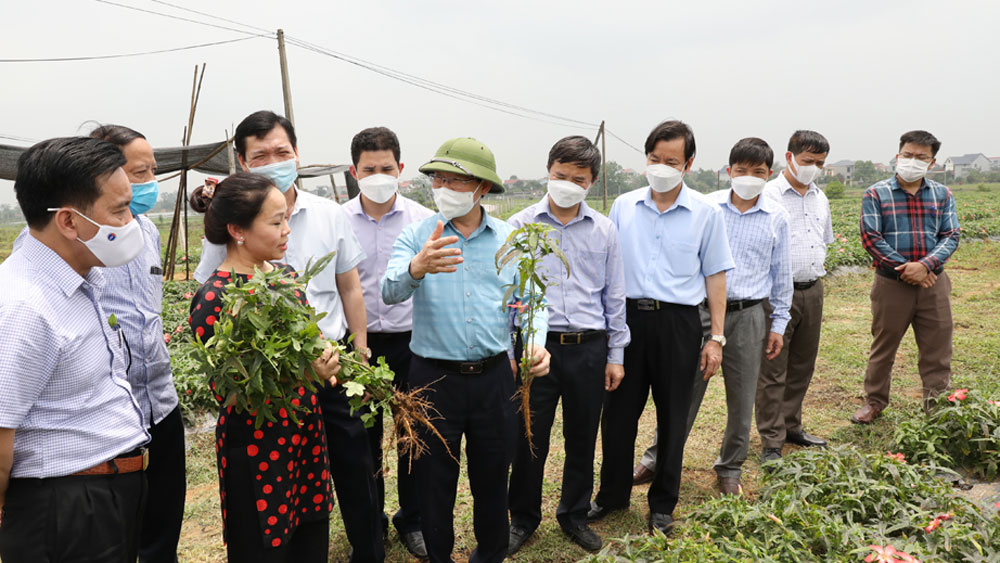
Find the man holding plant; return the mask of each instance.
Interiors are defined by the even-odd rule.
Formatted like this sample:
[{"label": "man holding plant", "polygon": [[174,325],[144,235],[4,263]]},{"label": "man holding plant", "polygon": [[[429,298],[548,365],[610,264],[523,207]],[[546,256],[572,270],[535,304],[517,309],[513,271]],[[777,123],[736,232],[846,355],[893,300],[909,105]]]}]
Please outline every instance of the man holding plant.
[{"label": "man holding plant", "polygon": [[[469,562],[499,562],[505,558],[508,546],[507,479],[516,439],[515,383],[508,355],[512,320],[504,298],[508,285],[518,283],[514,263],[497,273],[494,258],[514,228],[486,213],[480,201],[487,193],[503,191],[493,154],[483,143],[468,137],[446,141],[420,171],[431,176],[437,214],[404,228],[396,242],[382,284],[382,296],[386,304],[397,304],[413,296],[413,334],[411,342],[410,386],[416,388],[424,387],[440,416],[434,423],[447,445],[433,437],[426,440],[429,451],[412,462],[417,483],[421,526],[431,562],[449,562],[454,544],[453,516],[459,470],[457,458],[463,435],[466,439],[469,481],[474,500],[474,527],[478,544]],[[539,344],[530,340],[525,347],[537,376],[548,374],[550,354]],[[534,321],[540,333],[547,333],[547,311],[536,311]]]},{"label": "man holding plant", "polygon": [[624,376],[623,357],[630,338],[625,319],[624,275],[616,228],[608,218],[590,208],[584,200],[601,168],[601,152],[587,139],[578,135],[559,140],[551,149],[548,158],[548,193],[541,201],[512,216],[508,222],[518,228],[528,223],[540,223],[556,229],[549,237],[557,240],[569,263],[569,272],[556,256],[546,256],[541,267],[552,283],[548,289],[549,323],[546,345],[552,354],[550,375],[532,381],[530,398],[533,440],[519,434],[510,481],[511,524],[508,553],[516,553],[541,522],[542,483],[553,419],[561,397],[566,458],[563,471],[561,500],[555,513],[561,527],[573,542],[590,551],[600,550],[603,540],[588,526],[586,516],[593,487],[593,461],[605,391],[615,391]]}]

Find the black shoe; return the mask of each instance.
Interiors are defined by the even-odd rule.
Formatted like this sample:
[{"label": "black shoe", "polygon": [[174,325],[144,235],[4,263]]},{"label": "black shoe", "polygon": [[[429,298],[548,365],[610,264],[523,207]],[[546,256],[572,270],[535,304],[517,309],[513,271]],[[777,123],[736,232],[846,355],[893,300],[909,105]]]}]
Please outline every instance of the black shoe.
[{"label": "black shoe", "polygon": [[781,448],[763,448],[762,453],[762,463],[765,463],[779,460],[782,457]]},{"label": "black shoe", "polygon": [[511,525],[509,532],[509,539],[507,555],[510,556],[518,552],[526,541],[534,532],[518,526]]},{"label": "black shoe", "polygon": [[651,513],[649,524],[649,530],[652,535],[653,530],[658,530],[665,535],[669,535],[672,531],[674,520],[670,514],[660,513]]},{"label": "black shoe", "polygon": [[584,549],[591,552],[596,552],[600,550],[603,544],[602,538],[585,524],[581,524],[572,528],[563,528],[563,532],[575,543]]},{"label": "black shoe", "polygon": [[627,506],[614,508],[606,508],[599,505],[594,501],[591,502],[591,507],[586,516],[588,522],[593,522],[601,520],[609,514],[613,512],[627,508]]},{"label": "black shoe", "polygon": [[399,534],[401,542],[410,554],[421,559],[426,559],[428,554],[422,531],[418,531],[403,533]]},{"label": "black shoe", "polygon": [[789,433],[786,435],[785,442],[790,443],[804,447],[827,447],[827,441],[809,434],[804,431],[801,431],[797,433]]}]

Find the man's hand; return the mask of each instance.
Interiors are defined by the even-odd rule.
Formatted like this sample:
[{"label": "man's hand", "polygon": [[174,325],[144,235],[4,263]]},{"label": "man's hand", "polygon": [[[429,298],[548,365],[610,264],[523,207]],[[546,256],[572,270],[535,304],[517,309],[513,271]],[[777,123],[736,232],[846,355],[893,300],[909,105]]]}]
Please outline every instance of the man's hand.
[{"label": "man's hand", "polygon": [[900,272],[900,279],[903,281],[912,285],[920,285],[930,272],[924,265],[918,262],[907,262],[894,268],[896,271]]},{"label": "man's hand", "polygon": [[550,352],[542,346],[531,343],[526,351],[531,357],[531,367],[530,372],[532,376],[537,377],[545,376],[549,373],[550,361]]},{"label": "man's hand", "polygon": [[333,385],[337,385],[336,374],[340,372],[341,367],[339,363],[339,352],[336,351],[332,344],[329,344],[320,356],[312,362],[312,367],[318,377],[323,380],[328,381]]},{"label": "man's hand", "polygon": [[457,265],[463,261],[461,248],[444,248],[445,246],[458,242],[458,236],[441,237],[444,227],[442,222],[438,221],[434,230],[420,251],[411,261],[409,267],[409,272],[412,278],[416,280],[422,279],[426,274],[431,274],[457,271]]},{"label": "man's hand", "polygon": [[783,345],[783,335],[773,332],[769,332],[765,348],[765,356],[767,360],[773,360],[781,352]]},{"label": "man's hand", "polygon": [[920,288],[930,288],[937,282],[938,276],[932,272],[929,272],[928,274],[920,284]]},{"label": "man's hand", "polygon": [[699,366],[700,370],[704,373],[704,380],[707,381],[715,374],[721,364],[722,358],[722,347],[720,343],[710,339],[704,346],[701,353],[701,358]]},{"label": "man's hand", "polygon": [[625,375],[624,369],[623,365],[607,363],[605,369],[605,391],[613,391],[617,389]]}]

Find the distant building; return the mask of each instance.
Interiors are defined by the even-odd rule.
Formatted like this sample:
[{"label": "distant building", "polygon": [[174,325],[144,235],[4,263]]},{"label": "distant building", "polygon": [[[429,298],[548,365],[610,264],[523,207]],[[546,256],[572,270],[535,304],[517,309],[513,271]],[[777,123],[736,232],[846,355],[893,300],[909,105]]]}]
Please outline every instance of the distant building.
[{"label": "distant building", "polygon": [[718,177],[720,182],[728,182],[730,179],[730,177],[727,170],[728,166],[722,166],[717,172]]},{"label": "distant building", "polygon": [[950,157],[945,160],[944,167],[945,171],[953,178],[961,178],[965,176],[974,169],[983,172],[989,172],[993,164],[992,160],[981,153],[975,153],[954,157]]},{"label": "distant building", "polygon": [[990,157],[991,165],[991,170],[996,171],[1000,171],[1000,157]]},{"label": "distant building", "polygon": [[894,167],[886,164],[880,163],[874,163],[875,170],[881,173],[889,173],[894,171]]},{"label": "distant building", "polygon": [[850,184],[853,177],[855,166],[855,161],[851,160],[841,160],[834,163],[825,165],[823,169],[824,176],[834,177],[839,176],[843,178],[845,183]]}]

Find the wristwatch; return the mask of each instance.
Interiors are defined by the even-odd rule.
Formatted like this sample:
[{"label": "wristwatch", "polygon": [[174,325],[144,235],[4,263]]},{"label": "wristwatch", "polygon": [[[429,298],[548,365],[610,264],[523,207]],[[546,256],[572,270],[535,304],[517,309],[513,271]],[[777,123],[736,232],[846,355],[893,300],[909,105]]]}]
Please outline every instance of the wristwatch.
[{"label": "wristwatch", "polygon": [[714,341],[720,344],[720,348],[725,346],[727,341],[724,335],[717,335],[713,334],[709,340]]}]

